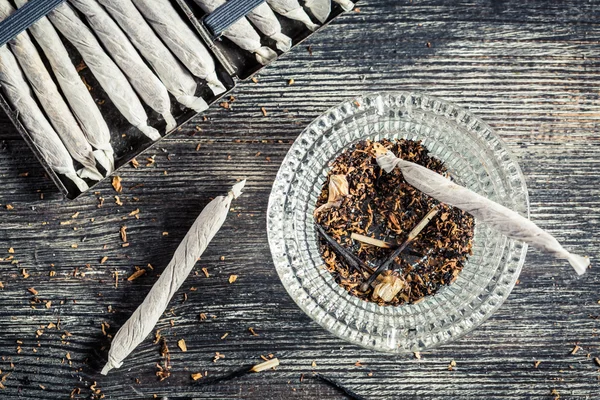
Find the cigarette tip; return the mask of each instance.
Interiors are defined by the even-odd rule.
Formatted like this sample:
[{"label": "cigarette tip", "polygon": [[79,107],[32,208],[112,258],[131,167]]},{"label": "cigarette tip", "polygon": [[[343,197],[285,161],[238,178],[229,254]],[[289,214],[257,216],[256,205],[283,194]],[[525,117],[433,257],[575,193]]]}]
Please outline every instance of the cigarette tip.
[{"label": "cigarette tip", "polygon": [[244,188],[246,181],[246,179],[243,180],[235,184],[232,188],[230,192],[233,196],[234,199],[238,198],[242,193],[242,189]]},{"label": "cigarette tip", "polygon": [[388,173],[390,173],[395,168],[396,164],[397,157],[390,151],[387,151],[384,155],[379,155],[376,157],[376,161],[380,168],[384,170]]},{"label": "cigarette tip", "polygon": [[590,259],[587,257],[585,257],[573,254],[569,254],[568,260],[572,267],[574,268],[578,275],[583,275],[586,271],[590,264]]}]

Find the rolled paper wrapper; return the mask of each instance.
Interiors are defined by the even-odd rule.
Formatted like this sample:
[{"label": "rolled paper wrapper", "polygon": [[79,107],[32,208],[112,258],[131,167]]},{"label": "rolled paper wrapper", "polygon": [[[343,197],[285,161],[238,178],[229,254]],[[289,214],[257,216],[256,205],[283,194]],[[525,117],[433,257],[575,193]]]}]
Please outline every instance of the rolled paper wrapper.
[{"label": "rolled paper wrapper", "polygon": [[282,33],[282,28],[280,23],[276,16],[269,6],[265,3],[262,3],[249,13],[247,15],[248,20],[260,31],[276,42],[276,46],[280,51],[285,52],[291,48],[292,44],[292,39],[286,35]]},{"label": "rolled paper wrapper", "polygon": [[84,61],[115,106],[128,121],[153,141],[160,139],[160,135],[157,130],[147,125],[147,115],[142,104],[125,76],[114,62],[106,53],[94,35],[89,29],[79,18],[73,9],[67,4],[61,4],[48,14],[49,19],[58,30],[62,33],[64,37],[76,47]]},{"label": "rolled paper wrapper", "polygon": [[206,110],[208,106],[204,99],[195,96],[197,85],[193,77],[174,56],[158,37],[131,0],[98,0],[128,36],[131,42],[152,67],[169,92],[183,105],[198,112]]},{"label": "rolled paper wrapper", "polygon": [[162,39],[166,45],[189,70],[192,74],[202,79],[206,80],[209,87],[215,95],[223,93],[226,89],[217,77],[213,58],[195,32],[192,31],[179,15],[169,0],[133,0],[134,4]]},{"label": "rolled paper wrapper", "polygon": [[162,115],[166,123],[166,132],[169,132],[177,126],[177,122],[171,113],[171,103],[167,89],[147,65],[118,25],[96,0],[69,0],[86,18],[89,24],[114,60],[128,78],[133,87],[144,102],[157,112]]},{"label": "rolled paper wrapper", "polygon": [[316,19],[321,23],[325,23],[329,16],[331,12],[331,0],[306,0],[304,4],[305,6]]},{"label": "rolled paper wrapper", "polygon": [[28,132],[32,141],[50,168],[59,174],[63,174],[73,182],[81,192],[88,190],[88,185],[76,174],[70,154],[48,121],[32,95],[31,90],[14,56],[6,46],[0,46],[0,85],[9,102],[18,113],[18,117]]},{"label": "rolled paper wrapper", "polygon": [[568,260],[571,265],[579,275],[584,274],[590,263],[589,258],[573,254],[564,249],[554,237],[523,216],[462,186],[456,184],[441,175],[422,166],[396,157],[390,150],[377,157],[377,162],[380,167],[387,172],[392,172],[395,168],[399,168],[404,178],[408,183],[424,193],[439,201],[458,208],[473,215],[478,222],[488,224],[500,232],[511,238],[525,242],[539,249],[550,253],[559,258]]},{"label": "rolled paper wrapper", "polygon": [[350,11],[354,8],[354,4],[352,1],[346,0],[332,0],[341,6],[344,11]]},{"label": "rolled paper wrapper", "polygon": [[268,5],[277,13],[285,17],[290,19],[299,21],[305,24],[307,28],[314,32],[320,26],[314,23],[313,23],[309,16],[304,10],[297,0],[267,0]]},{"label": "rolled paper wrapper", "polygon": [[[258,62],[264,65],[276,59],[278,54],[268,47],[261,45],[260,37],[245,17],[242,17],[223,32],[223,35],[244,50],[254,53]],[[214,11],[220,6],[226,3],[226,0],[194,0],[205,12],[210,13]]]},{"label": "rolled paper wrapper", "polygon": [[225,196],[220,196],[211,201],[203,210],[192,226],[175,252],[172,259],[150,291],[142,303],[119,330],[113,340],[108,355],[108,360],[101,373],[105,375],[112,369],[120,367],[123,361],[151,332],[165,310],[173,296],[185,280],[204,251],[209,243],[221,227],[227,216],[232,200],[240,196],[246,181],[242,181],[233,186],[232,190]]},{"label": "rolled paper wrapper", "polygon": [[[8,43],[10,47],[32,87],[35,94],[54,128],[72,157],[83,165],[80,176],[94,180],[101,180],[104,176],[96,169],[96,163],[92,148],[68,106],[64,100],[27,32],[22,32],[13,40]],[[4,20],[16,10],[7,0],[0,0],[0,19]]]},{"label": "rolled paper wrapper", "polygon": [[[114,170],[114,151],[110,143],[110,131],[95,102],[84,84],[71,60],[65,47],[54,27],[45,16],[29,27],[29,32],[34,38],[46,56],[62,91],[74,114],[88,142],[96,149],[93,154],[98,162],[106,171],[107,176]],[[26,4],[29,0],[14,0],[19,8]]]}]

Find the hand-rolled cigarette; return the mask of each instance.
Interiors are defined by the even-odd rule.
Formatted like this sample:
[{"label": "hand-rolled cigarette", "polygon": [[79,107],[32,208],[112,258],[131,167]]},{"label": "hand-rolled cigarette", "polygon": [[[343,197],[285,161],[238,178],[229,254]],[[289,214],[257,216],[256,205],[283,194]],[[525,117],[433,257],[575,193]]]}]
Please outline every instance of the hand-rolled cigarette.
[{"label": "hand-rolled cigarette", "polygon": [[197,85],[193,77],[174,56],[158,37],[139,11],[130,0],[98,0],[128,36],[132,43],[152,67],[169,92],[173,94],[177,101],[185,106],[198,112],[206,110],[208,106],[204,99],[195,96]]},{"label": "hand-rolled cigarette", "polygon": [[171,113],[171,103],[167,89],[146,64],[119,26],[96,0],[69,0],[86,18],[87,22],[100,39],[104,46],[117,64],[125,74],[143,101],[164,117],[166,124],[166,132],[169,132],[177,126],[177,122]]},{"label": "hand-rolled cigarette", "polygon": [[305,6],[316,19],[321,23],[325,23],[329,16],[331,12],[331,0],[306,0],[304,3]]},{"label": "hand-rolled cigarette", "polygon": [[94,35],[89,29],[79,18],[73,9],[67,4],[61,4],[48,14],[49,19],[58,30],[62,33],[64,37],[76,47],[86,64],[115,106],[128,121],[153,141],[160,139],[160,135],[157,130],[147,125],[147,115],[142,104],[125,76],[114,62],[106,53]]},{"label": "hand-rolled cigarette", "polygon": [[380,167],[387,172],[391,172],[398,167],[406,181],[417,189],[439,201],[458,208],[473,215],[478,222],[486,223],[507,236],[511,238],[525,242],[541,250],[547,251],[558,258],[567,259],[578,275],[584,274],[591,261],[588,258],[573,254],[564,249],[554,237],[523,216],[466,188],[456,184],[441,175],[422,166],[396,157],[390,150],[377,157],[377,162]]},{"label": "hand-rolled cigarette", "polygon": [[[223,34],[223,35],[244,50],[254,53],[258,62],[264,65],[276,59],[277,55],[273,50],[268,47],[260,45],[260,37],[244,16],[231,25]],[[226,0],[193,0],[207,13],[212,13],[220,6],[226,3]]]},{"label": "hand-rolled cigarette", "polygon": [[292,39],[286,35],[282,33],[282,28],[280,23],[276,16],[269,6],[265,3],[262,3],[249,13],[247,15],[248,20],[260,31],[276,42],[276,47],[283,52],[290,50],[292,43]]},{"label": "hand-rolled cigarette", "polygon": [[194,75],[206,80],[213,93],[217,95],[227,91],[216,75],[214,60],[196,33],[192,31],[179,15],[169,0],[133,0],[134,4],[154,29],[168,47],[190,71]]},{"label": "hand-rolled cigarette", "polygon": [[320,26],[314,23],[313,23],[308,15],[304,10],[297,0],[267,0],[268,5],[277,13],[285,17],[293,20],[297,20],[305,24],[307,28],[314,32]]},{"label": "hand-rolled cigarette", "polygon": [[[22,32],[13,40],[8,43],[10,47],[32,87],[35,94],[56,131],[73,158],[81,163],[84,168],[78,172],[81,177],[100,181],[103,177],[96,167],[96,163],[92,148],[59,91],[32,41],[27,32]],[[7,0],[0,0],[0,19],[4,20],[16,10]]]},{"label": "hand-rolled cigarette", "polygon": [[18,117],[28,132],[32,141],[43,158],[52,170],[69,178],[81,192],[88,190],[88,185],[76,173],[70,154],[38,106],[15,58],[5,44],[0,47],[0,84],[9,102],[18,113]]},{"label": "hand-rolled cigarette", "polygon": [[[109,175],[114,169],[114,151],[110,143],[110,131],[95,102],[77,72],[61,39],[52,24],[45,16],[29,27],[29,32],[34,38],[48,59],[58,83],[78,122],[88,142],[96,149],[93,153],[96,159]],[[14,0],[19,8],[26,4],[29,0]]]},{"label": "hand-rolled cigarette", "polygon": [[123,361],[150,333],[160,318],[175,293],[185,280],[209,243],[221,227],[227,216],[232,200],[240,196],[245,183],[242,181],[234,185],[228,195],[216,197],[203,210],[192,226],[175,252],[172,259],[150,291],[142,303],[119,330],[113,340],[108,355],[108,360],[101,373],[105,375],[112,369],[120,367]]}]

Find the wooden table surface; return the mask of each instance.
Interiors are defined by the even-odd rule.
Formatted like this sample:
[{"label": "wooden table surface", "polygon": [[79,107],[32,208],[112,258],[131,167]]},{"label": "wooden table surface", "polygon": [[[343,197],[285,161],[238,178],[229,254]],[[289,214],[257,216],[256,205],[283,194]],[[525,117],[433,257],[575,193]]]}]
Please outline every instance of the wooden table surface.
[{"label": "wooden table surface", "polygon": [[[91,398],[95,387],[109,399],[189,398],[208,399],[343,399],[344,395],[312,377],[313,370],[332,377],[366,398],[472,399],[600,399],[600,367],[593,359],[600,356],[600,277],[595,268],[581,279],[574,279],[567,264],[530,249],[519,283],[506,302],[487,322],[457,342],[423,353],[421,359],[383,355],[345,343],[320,327],[297,308],[282,286],[272,264],[265,229],[267,201],[276,172],[291,143],[311,120],[343,99],[358,93],[385,90],[417,90],[453,101],[468,108],[492,125],[519,161],[529,186],[532,219],[572,249],[598,260],[600,224],[600,1],[563,0],[557,1],[478,0],[462,1],[367,1],[360,3],[360,11],[344,16],[260,74],[258,83],[247,82],[236,88],[232,110],[214,107],[206,113],[209,121],[195,120],[141,157],[142,167],[127,167],[119,174],[123,179],[122,205],[116,205],[110,182],[76,201],[64,201],[6,117],[0,116],[0,258],[15,257],[0,264],[0,367],[2,379],[1,399]],[[247,191],[234,205],[235,209],[157,325],[171,348],[171,376],[160,383],[155,375],[160,346],[149,337],[126,360],[122,368],[104,377],[98,373],[105,360],[109,339],[102,333],[114,334],[142,300],[200,210],[238,178],[248,177]],[[281,360],[280,368],[211,385],[203,382],[261,361],[260,355],[273,354]],[[124,279],[149,263],[155,268],[132,282]],[[130,247],[121,247],[120,226],[126,226]],[[189,375],[206,371],[209,377],[194,382]],[[177,349],[177,340],[186,339],[187,353]],[[156,162],[148,168],[142,160],[153,155]],[[234,284],[227,283],[231,273],[239,276]],[[457,365],[451,372],[447,367],[453,359]],[[212,362],[216,351],[225,357]],[[139,208],[139,219],[129,215]]]}]

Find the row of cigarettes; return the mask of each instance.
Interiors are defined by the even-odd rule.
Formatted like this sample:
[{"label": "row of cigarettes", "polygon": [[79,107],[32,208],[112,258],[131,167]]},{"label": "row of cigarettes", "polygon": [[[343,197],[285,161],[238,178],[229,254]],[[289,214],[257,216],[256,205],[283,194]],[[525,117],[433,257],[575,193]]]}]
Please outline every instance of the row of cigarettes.
[{"label": "row of cigarettes", "polygon": [[[110,130],[99,108],[79,74],[59,33],[76,49],[98,83],[115,107],[126,120],[154,142],[162,136],[149,122],[144,104],[162,116],[167,133],[178,125],[171,111],[171,95],[183,106],[200,112],[209,107],[204,99],[197,96],[198,82],[195,77],[203,79],[216,97],[227,90],[217,76],[214,58],[197,34],[189,27],[169,0],[68,0],[68,4],[63,3],[0,49],[0,85],[10,105],[16,110],[34,145],[52,170],[67,177],[83,192],[89,188],[88,182],[101,180],[115,169],[115,153],[111,143]],[[291,39],[281,32],[281,26],[273,11],[285,17],[302,21],[311,31],[318,27],[297,0],[268,0],[229,28],[222,34],[239,47],[252,53],[260,63],[265,64],[276,58],[278,53],[261,43],[261,38],[255,28],[274,41],[278,50],[285,51],[291,47]],[[308,10],[319,10],[312,16],[322,22],[324,14],[330,12],[331,0],[308,0],[305,5]],[[4,20],[29,0],[0,0],[0,20]],[[227,0],[193,0],[207,13],[211,13]],[[345,0],[333,0],[349,8],[352,3]],[[37,48],[42,51],[50,68],[48,68]]]}]

